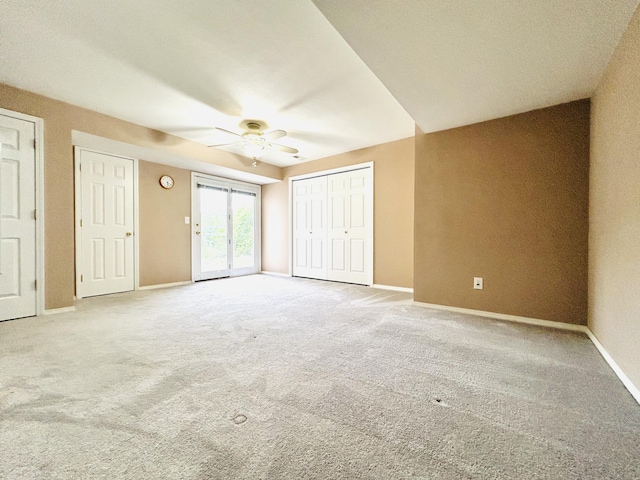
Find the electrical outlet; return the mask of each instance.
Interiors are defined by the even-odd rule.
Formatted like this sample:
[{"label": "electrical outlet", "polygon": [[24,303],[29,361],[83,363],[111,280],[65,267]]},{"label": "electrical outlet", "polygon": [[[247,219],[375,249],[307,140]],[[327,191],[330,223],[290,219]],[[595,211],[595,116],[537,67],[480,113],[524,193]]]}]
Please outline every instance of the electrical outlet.
[{"label": "electrical outlet", "polygon": [[189,223],[190,225],[190,217],[186,216],[184,218],[184,223],[188,225]]},{"label": "electrical outlet", "polygon": [[474,289],[482,290],[483,288],[483,278],[481,277],[474,277]]}]

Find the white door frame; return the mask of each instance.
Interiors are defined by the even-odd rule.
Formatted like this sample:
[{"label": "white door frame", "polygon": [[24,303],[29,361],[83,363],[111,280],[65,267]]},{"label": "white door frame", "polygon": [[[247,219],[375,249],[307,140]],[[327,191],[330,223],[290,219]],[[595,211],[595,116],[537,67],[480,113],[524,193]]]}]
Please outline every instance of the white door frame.
[{"label": "white door frame", "polygon": [[371,184],[368,192],[371,196],[372,207],[370,212],[368,212],[369,229],[369,233],[371,240],[371,257],[368,261],[371,274],[371,284],[374,283],[374,212],[375,208],[374,193],[375,174],[374,167],[374,161],[368,162],[305,174],[288,177],[288,255],[289,259],[288,266],[288,276],[293,276],[293,255],[294,251],[293,232],[293,181],[351,171],[369,168],[371,169]]},{"label": "white door frame", "polygon": [[[230,188],[230,192],[233,187],[248,188],[256,191],[256,197],[255,226],[254,238],[256,269],[256,273],[261,272],[261,236],[262,238],[261,225],[262,210],[261,207],[261,186],[256,184],[249,183],[192,171],[191,174],[191,258],[192,262],[191,267],[191,272],[192,282],[196,282],[194,264],[196,260],[194,252],[194,237],[196,228],[194,219],[196,218],[195,206],[196,202],[195,198],[198,194],[197,189],[197,183],[198,179],[214,181],[226,184]],[[235,276],[230,270],[230,277]],[[245,275],[245,273],[235,274],[238,275]]]},{"label": "white door frame", "polygon": [[36,246],[36,280],[37,284],[36,293],[36,314],[41,315],[45,313],[45,247],[44,226],[45,222],[44,195],[44,122],[42,118],[37,117],[1,108],[0,109],[0,114],[21,120],[30,122],[34,124],[35,136],[35,193],[36,217],[35,248]]},{"label": "white door frame", "polygon": [[81,294],[81,272],[83,271],[82,250],[81,246],[82,234],[80,226],[80,222],[82,214],[82,192],[80,164],[80,151],[86,151],[132,160],[133,164],[133,216],[134,230],[133,234],[134,248],[134,290],[139,290],[139,242],[138,185],[138,159],[118,154],[111,153],[78,146],[74,146],[74,167],[75,189],[74,199],[75,205],[75,248],[76,252],[75,279],[75,290],[76,298],[83,298]]}]

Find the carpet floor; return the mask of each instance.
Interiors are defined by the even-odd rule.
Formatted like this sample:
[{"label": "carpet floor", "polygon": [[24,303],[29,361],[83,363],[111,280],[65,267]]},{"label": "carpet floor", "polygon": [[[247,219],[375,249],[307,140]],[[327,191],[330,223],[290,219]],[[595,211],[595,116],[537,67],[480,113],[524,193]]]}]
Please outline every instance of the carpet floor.
[{"label": "carpet floor", "polygon": [[312,280],[256,275],[159,290],[141,291],[80,300],[75,312],[0,323],[0,479],[587,479],[640,479],[640,408],[585,335],[412,306],[410,294]]}]

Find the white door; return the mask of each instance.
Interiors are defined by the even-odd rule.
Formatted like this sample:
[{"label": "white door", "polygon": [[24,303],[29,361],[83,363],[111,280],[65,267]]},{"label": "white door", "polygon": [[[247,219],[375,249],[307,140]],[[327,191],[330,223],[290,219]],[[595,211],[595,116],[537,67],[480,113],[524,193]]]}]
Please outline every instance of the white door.
[{"label": "white door", "polygon": [[296,276],[327,280],[327,274],[327,175],[303,180],[297,180],[292,183],[293,193],[293,251],[292,274]]},{"label": "white door", "polygon": [[80,212],[79,226],[80,230],[80,238],[78,270],[79,278],[77,294],[78,298],[133,290],[135,270],[134,261],[134,159],[126,158],[77,148],[76,153],[77,170],[80,176],[80,205],[75,206]]},{"label": "white door", "polygon": [[193,226],[192,249],[192,275],[194,281],[198,281],[224,277],[253,274],[260,270],[260,207],[259,200],[260,186],[228,181],[199,174],[192,174],[192,220]]},{"label": "white door", "polygon": [[372,176],[370,168],[335,174],[328,176],[328,243],[329,253],[328,280],[369,285],[372,284],[372,214],[373,210],[372,199]]},{"label": "white door", "polygon": [[222,185],[218,185],[202,179],[194,183],[195,190],[192,203],[193,211],[192,215],[193,227],[193,275],[194,281],[205,280],[230,276],[231,266],[229,259],[230,252],[229,205],[229,187]]},{"label": "white door", "polygon": [[35,123],[0,115],[0,295],[0,320],[4,320],[36,315],[36,246],[35,193]]}]

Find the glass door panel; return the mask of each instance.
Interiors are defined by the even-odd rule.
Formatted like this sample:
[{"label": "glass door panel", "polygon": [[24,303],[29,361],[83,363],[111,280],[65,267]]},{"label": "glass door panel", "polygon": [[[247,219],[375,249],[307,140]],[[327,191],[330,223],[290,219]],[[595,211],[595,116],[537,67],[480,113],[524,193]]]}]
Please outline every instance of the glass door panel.
[{"label": "glass door panel", "polygon": [[228,190],[221,188],[199,184],[198,188],[200,208],[200,265],[201,279],[215,278],[229,275],[228,252]]},{"label": "glass door panel", "polygon": [[236,273],[241,273],[239,269],[255,269],[255,224],[256,196],[254,193],[235,190],[232,190],[231,198],[232,212],[233,244],[233,250],[232,267]]}]

